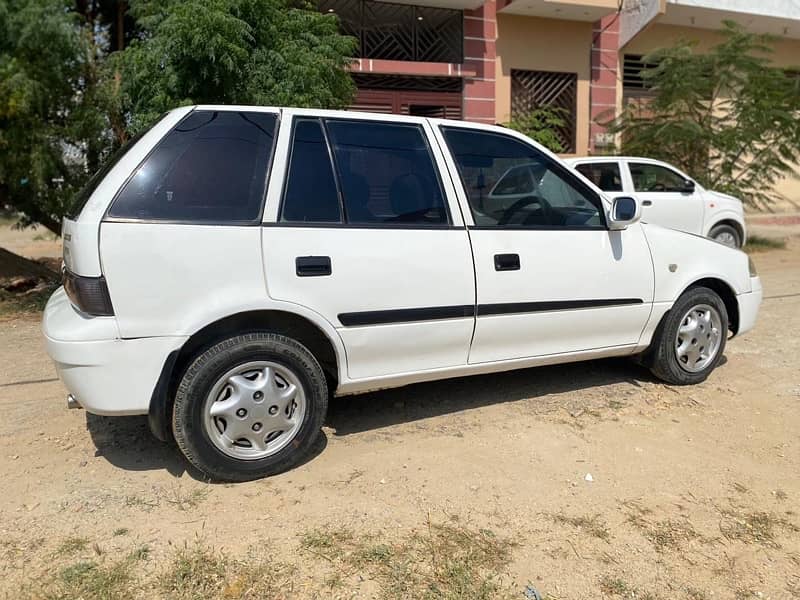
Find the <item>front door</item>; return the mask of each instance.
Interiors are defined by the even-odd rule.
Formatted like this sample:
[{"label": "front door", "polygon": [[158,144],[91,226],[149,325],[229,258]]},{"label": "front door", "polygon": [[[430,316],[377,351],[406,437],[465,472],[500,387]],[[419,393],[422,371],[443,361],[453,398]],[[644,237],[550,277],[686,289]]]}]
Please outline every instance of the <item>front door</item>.
[{"label": "front door", "polygon": [[686,191],[686,178],[668,167],[653,163],[628,161],[633,190],[642,206],[642,217],[643,221],[678,230],[698,234],[702,234],[703,218],[703,202],[696,191]]},{"label": "front door", "polygon": [[300,304],[319,313],[337,328],[346,349],[348,376],[362,379],[466,364],[473,329],[475,284],[469,242],[449,178],[439,176],[444,164],[441,152],[429,142],[430,127],[425,119],[401,119],[384,115],[354,119],[318,117],[313,111],[284,111],[276,156],[288,156],[285,176],[277,164],[273,170],[262,241],[268,292],[272,298]]},{"label": "front door", "polygon": [[[468,227],[474,255],[477,284],[477,322],[468,362],[478,363],[636,345],[650,313],[653,294],[653,272],[649,250],[641,228],[635,225],[623,231],[608,231],[601,198],[567,169],[534,147],[523,136],[501,134],[494,131],[443,125],[441,131],[454,163],[450,165],[460,178],[472,222]],[[497,182],[525,171],[524,185],[508,186]],[[513,203],[503,197],[506,192],[513,195]]]}]

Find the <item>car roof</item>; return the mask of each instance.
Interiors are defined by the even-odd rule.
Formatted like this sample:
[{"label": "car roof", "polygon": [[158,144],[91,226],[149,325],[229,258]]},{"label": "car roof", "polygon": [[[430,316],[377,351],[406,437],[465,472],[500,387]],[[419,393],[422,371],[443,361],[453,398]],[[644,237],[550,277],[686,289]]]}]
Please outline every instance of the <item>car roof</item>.
[{"label": "car roof", "polygon": [[569,164],[573,164],[581,162],[610,162],[622,160],[629,161],[646,162],[666,164],[670,164],[660,160],[651,158],[636,156],[625,156],[604,155],[600,156],[593,156],[571,157],[562,159]]}]

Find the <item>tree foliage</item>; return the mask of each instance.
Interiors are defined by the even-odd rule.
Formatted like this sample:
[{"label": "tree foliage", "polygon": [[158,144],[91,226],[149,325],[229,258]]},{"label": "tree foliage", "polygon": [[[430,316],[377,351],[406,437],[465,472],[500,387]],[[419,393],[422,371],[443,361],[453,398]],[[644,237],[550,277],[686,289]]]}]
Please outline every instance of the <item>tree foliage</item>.
[{"label": "tree foliage", "polygon": [[339,34],[336,16],[321,14],[303,0],[131,0],[125,4],[134,20],[130,44],[123,51],[111,52],[112,3],[99,0],[74,4],[66,0],[0,0],[0,207],[9,206],[20,213],[23,225],[37,222],[57,233],[72,197],[111,152],[137,130],[167,110],[183,105],[201,103],[276,105],[335,108],[347,105],[355,89],[346,68],[355,52],[355,39]]},{"label": "tree foliage", "polygon": [[337,108],[345,106],[352,98],[354,87],[346,68],[355,52],[355,39],[339,34],[337,18],[317,12],[310,4],[287,0],[140,0],[132,2],[132,11],[143,31],[125,51],[114,57],[115,66],[121,70],[123,106],[133,115],[134,129],[174,106],[198,103],[222,103]]},{"label": "tree foliage", "polygon": [[565,111],[557,107],[541,106],[507,123],[506,126],[526,135],[535,141],[541,144],[553,152],[564,152],[566,148],[557,134],[556,129],[566,126]]},{"label": "tree foliage", "polygon": [[765,206],[776,198],[774,184],[792,171],[800,159],[800,77],[771,66],[770,36],[750,34],[733,22],[726,22],[722,41],[705,54],[697,52],[695,43],[684,41],[671,48],[660,49],[645,57],[645,62],[658,65],[642,71],[642,78],[653,96],[628,105],[611,125],[611,131],[622,134],[622,149],[625,154],[658,158],[675,164],[699,180],[704,186],[740,197],[750,205]]},{"label": "tree foliage", "polygon": [[98,112],[99,97],[96,57],[85,26],[64,0],[0,0],[0,158],[0,205],[9,204],[22,213],[25,223],[38,222],[57,233],[60,229],[60,221],[70,197],[86,177],[87,167],[94,168],[109,140],[104,131],[104,119]]}]

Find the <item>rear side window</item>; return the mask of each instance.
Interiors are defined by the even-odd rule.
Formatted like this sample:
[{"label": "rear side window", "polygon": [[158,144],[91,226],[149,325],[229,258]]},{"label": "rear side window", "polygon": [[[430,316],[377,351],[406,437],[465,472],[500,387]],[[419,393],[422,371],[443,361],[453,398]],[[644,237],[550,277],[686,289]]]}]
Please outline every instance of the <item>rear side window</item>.
[{"label": "rear side window", "polygon": [[194,111],[179,123],[156,147],[135,172],[114,201],[109,211],[109,217],[132,219],[211,223],[248,223],[257,220],[260,215],[276,126],[276,115],[256,112]]},{"label": "rear side window", "polygon": [[289,168],[280,220],[286,222],[329,222],[341,222],[341,208],[328,148],[321,124],[317,119],[300,119],[295,121],[292,138]]},{"label": "rear side window", "polygon": [[121,159],[135,146],[138,141],[166,116],[167,112],[149,126],[143,129],[110,155],[103,165],[88,181],[76,196],[66,216],[71,219],[77,218],[93,193],[106,176]]},{"label": "rear side window", "polygon": [[601,163],[585,163],[576,166],[576,170],[585,176],[603,191],[612,192],[623,191],[622,185],[619,164],[614,162],[603,162]]},{"label": "rear side window", "polygon": [[417,125],[368,121],[328,120],[326,124],[337,168],[347,222],[353,224],[415,224],[430,225],[445,224],[449,221],[442,190],[432,155],[421,127]]}]

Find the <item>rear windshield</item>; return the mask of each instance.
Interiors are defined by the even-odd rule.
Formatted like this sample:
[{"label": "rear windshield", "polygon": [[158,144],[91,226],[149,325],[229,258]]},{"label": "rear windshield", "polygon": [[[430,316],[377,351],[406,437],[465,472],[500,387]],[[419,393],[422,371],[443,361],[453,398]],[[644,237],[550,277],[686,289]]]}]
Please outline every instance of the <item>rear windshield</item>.
[{"label": "rear windshield", "polygon": [[196,110],[186,117],[164,137],[138,168],[115,199],[108,213],[110,218],[215,224],[251,224],[260,218],[268,171],[272,153],[277,116],[271,113]]},{"label": "rear windshield", "polygon": [[139,140],[166,116],[167,112],[149,126],[145,128],[132,137],[119,148],[111,154],[100,169],[92,176],[81,190],[76,195],[70,208],[67,213],[67,217],[73,220],[77,218],[93,193],[106,176],[113,168],[136,144]]}]

